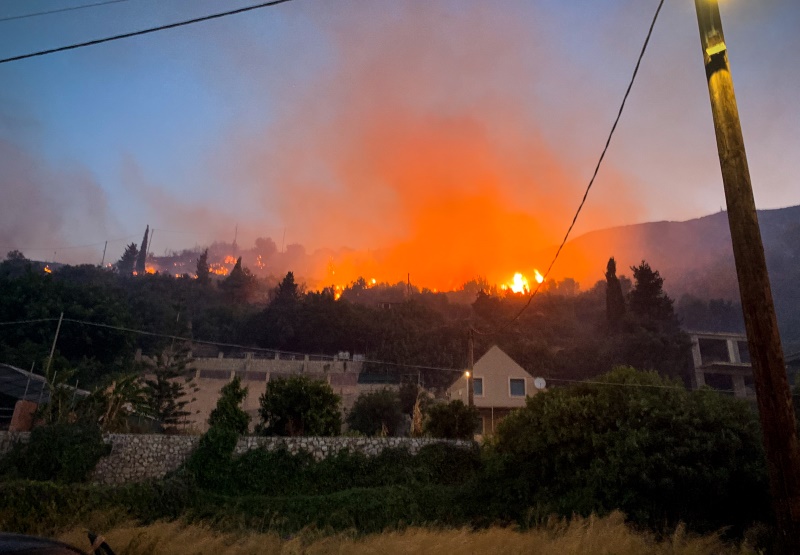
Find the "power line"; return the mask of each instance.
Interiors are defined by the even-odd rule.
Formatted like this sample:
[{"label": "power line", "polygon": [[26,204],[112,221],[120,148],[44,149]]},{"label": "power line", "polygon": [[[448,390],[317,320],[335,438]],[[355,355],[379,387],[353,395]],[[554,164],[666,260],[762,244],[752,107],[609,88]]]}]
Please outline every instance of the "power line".
[{"label": "power line", "polygon": [[[119,326],[68,318],[63,318],[63,322],[67,322],[138,334],[199,344],[243,349],[249,351],[257,351],[296,356],[325,358],[332,361],[335,356],[304,353],[257,347],[228,343],[202,340],[167,334],[152,332]],[[579,380],[562,378],[546,377],[547,381],[574,384],[601,385],[616,387],[631,387],[640,388],[663,389],[686,391],[684,387],[652,384],[635,384],[608,382],[593,380]],[[461,374],[465,370],[451,368],[365,359],[359,362],[374,364],[457,373]],[[9,325],[59,321],[58,317],[4,322],[0,322],[0,326]],[[707,390],[719,393],[733,393],[734,390],[712,389]]]},{"label": "power line", "polygon": [[104,245],[106,242],[111,243],[123,241],[137,237],[136,235],[130,235],[125,237],[107,240],[95,243],[79,245],[73,245],[54,247],[27,247],[27,248],[15,246],[6,246],[0,247],[2,250],[10,248],[22,251],[53,251],[86,248]]},{"label": "power line", "polygon": [[22,320],[16,321],[0,322],[0,326],[11,325],[19,325],[31,323],[49,322],[59,320],[56,318],[43,318],[41,319]]},{"label": "power line", "polygon": [[[543,281],[539,282],[525,304],[516,315],[494,333],[500,333],[510,326],[525,312],[540,289],[542,284],[549,275],[572,231],[581,212],[596,178],[622,114],[627,100],[638,73],[644,55],[648,45],[656,22],[665,0],[660,0],[651,23],[636,63],[633,73],[626,90],[617,114],[607,138],[605,144],[586,189],[565,235],[547,269],[543,276]],[[477,333],[484,335],[489,333],[473,330]]]},{"label": "power line", "polygon": [[[333,360],[335,356],[304,353],[257,347],[248,346],[231,343],[208,341],[173,335],[163,334],[130,328],[68,318],[63,318],[63,322],[68,322],[86,325],[156,337],[199,344],[241,349],[249,351],[260,351],[280,354],[307,357],[305,356],[322,358]],[[462,373],[463,369],[457,369],[401,363],[365,359],[359,362],[375,364],[388,365],[412,368],[433,370]]]},{"label": "power line", "polygon": [[292,1],[293,0],[274,0],[236,9],[164,25],[93,40],[16,56],[4,59],[0,59],[0,64],[76,49],[137,36],[211,20],[242,13],[262,8],[269,7]]},{"label": "power line", "polygon": [[71,11],[117,3],[127,2],[129,0],[107,0],[90,4],[85,4],[76,6],[57,9],[15,16],[0,18],[0,22],[25,19],[58,13]]}]

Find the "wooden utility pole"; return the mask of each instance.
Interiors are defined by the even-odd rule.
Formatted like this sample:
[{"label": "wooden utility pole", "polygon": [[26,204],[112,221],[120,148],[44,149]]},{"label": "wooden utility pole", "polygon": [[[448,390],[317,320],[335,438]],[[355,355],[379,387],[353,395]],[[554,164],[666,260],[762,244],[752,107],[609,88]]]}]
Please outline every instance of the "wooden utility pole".
[{"label": "wooden utility pole", "polygon": [[51,347],[47,363],[45,370],[45,377],[48,377],[53,357],[61,326],[63,319],[63,312],[61,312],[58,322],[57,327]]},{"label": "wooden utility pole", "polygon": [[797,437],[796,423],[765,259],[730,69],[717,0],[695,0],[705,67],[727,206],[728,216],[753,373],[768,468],[772,501],[778,529],[777,548],[779,553],[800,554],[800,444]]},{"label": "wooden utility pole", "polygon": [[470,326],[468,337],[468,363],[467,378],[468,400],[468,405],[470,408],[474,406],[473,373],[474,359],[474,331]]}]

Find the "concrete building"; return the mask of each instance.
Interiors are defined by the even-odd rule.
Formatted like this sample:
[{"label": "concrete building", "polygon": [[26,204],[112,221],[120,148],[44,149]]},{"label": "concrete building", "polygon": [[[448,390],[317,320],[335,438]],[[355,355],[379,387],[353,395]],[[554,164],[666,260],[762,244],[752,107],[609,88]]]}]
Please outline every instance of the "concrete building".
[{"label": "concrete building", "polygon": [[[481,417],[479,435],[488,435],[493,434],[498,423],[514,409],[524,407],[526,398],[535,394],[545,386],[543,378],[535,378],[498,347],[493,345],[473,366],[474,405],[479,410]],[[460,400],[468,404],[467,378],[463,374],[448,388],[447,395],[450,400]]]},{"label": "concrete building", "polygon": [[692,344],[692,388],[696,389],[707,385],[715,389],[732,393],[735,397],[755,400],[755,393],[746,335],[738,333],[703,332],[689,332]]},{"label": "concrete building", "polygon": [[352,360],[348,352],[333,356],[292,354],[282,352],[263,351],[259,352],[238,352],[226,355],[221,352],[212,357],[202,357],[192,356],[190,364],[192,378],[185,397],[191,402],[184,408],[191,413],[187,419],[186,428],[203,433],[207,428],[208,417],[216,405],[222,387],[238,376],[243,386],[248,388],[248,394],[243,403],[243,408],[251,417],[251,428],[260,421],[259,413],[259,400],[269,381],[296,375],[302,375],[328,383],[342,399],[342,409],[347,412],[361,393],[392,386],[384,384],[365,384],[359,382],[363,364],[360,360]]}]

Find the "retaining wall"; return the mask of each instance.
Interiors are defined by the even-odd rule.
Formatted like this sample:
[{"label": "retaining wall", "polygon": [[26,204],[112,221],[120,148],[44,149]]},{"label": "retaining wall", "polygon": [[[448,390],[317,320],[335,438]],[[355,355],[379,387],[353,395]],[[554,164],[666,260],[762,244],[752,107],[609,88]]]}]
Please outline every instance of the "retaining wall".
[{"label": "retaining wall", "polygon": [[[162,477],[179,467],[198,444],[200,436],[162,435],[106,434],[103,439],[112,445],[112,453],[101,459],[92,475],[92,482],[106,484],[120,484]],[[248,436],[239,438],[235,452],[240,454],[252,449],[262,447],[272,451],[284,445],[292,454],[302,451],[310,452],[318,461],[343,450],[363,453],[369,456],[377,455],[385,449],[405,447],[414,455],[425,445],[444,443],[467,449],[472,447],[472,442],[424,438],[376,438],[354,437],[296,437],[290,438]],[[28,441],[29,433],[18,433],[0,432],[0,456],[8,451],[16,441]]]}]

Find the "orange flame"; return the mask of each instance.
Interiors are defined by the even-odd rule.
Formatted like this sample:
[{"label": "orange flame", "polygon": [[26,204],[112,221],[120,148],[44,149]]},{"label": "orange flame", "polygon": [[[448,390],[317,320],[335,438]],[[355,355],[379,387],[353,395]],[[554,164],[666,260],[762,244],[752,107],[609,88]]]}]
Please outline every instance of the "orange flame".
[{"label": "orange flame", "polygon": [[48,274],[52,273],[52,271],[49,267],[49,265],[46,265],[44,268],[44,272]]},{"label": "orange flame", "polygon": [[[508,282],[501,285],[501,290],[506,291],[510,290],[514,293],[526,293],[530,292],[530,284],[528,278],[521,273],[515,273],[512,279]],[[544,280],[544,278],[540,272],[536,269],[534,269],[534,278],[537,283],[541,284]]]}]

